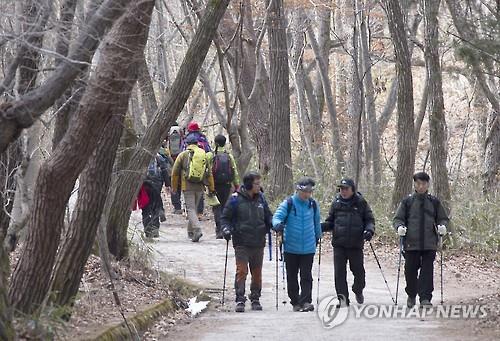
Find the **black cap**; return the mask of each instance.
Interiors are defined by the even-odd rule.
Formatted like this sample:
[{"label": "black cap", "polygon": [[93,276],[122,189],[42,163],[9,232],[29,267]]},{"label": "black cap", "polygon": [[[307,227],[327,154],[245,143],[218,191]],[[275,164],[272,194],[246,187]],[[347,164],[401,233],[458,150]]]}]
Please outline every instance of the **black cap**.
[{"label": "black cap", "polygon": [[343,178],[337,185],[337,187],[351,187],[354,191],[355,189],[355,184],[354,180],[353,180],[349,178]]}]

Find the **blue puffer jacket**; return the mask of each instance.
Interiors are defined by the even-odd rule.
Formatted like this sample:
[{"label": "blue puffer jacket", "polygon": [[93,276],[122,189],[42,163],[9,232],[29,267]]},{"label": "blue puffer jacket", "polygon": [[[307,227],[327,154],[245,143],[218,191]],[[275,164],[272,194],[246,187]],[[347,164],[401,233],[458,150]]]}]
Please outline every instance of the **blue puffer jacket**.
[{"label": "blue puffer jacket", "polygon": [[278,224],[286,221],[286,226],[284,232],[284,251],[288,253],[299,254],[314,254],[316,250],[316,241],[320,239],[322,235],[320,221],[320,212],[319,205],[316,204],[317,211],[315,215],[312,201],[303,201],[296,193],[292,198],[293,204],[289,212],[288,204],[287,200],[283,201],[277,209],[273,217],[273,230]]}]

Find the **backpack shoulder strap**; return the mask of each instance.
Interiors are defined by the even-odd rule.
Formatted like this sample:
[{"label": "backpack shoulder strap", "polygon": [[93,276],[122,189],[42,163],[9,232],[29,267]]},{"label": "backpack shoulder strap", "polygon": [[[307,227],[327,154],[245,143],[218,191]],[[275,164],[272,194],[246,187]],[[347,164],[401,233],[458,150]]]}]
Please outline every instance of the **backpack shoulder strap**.
[{"label": "backpack shoulder strap", "polygon": [[409,196],[404,199],[403,198],[402,204],[404,205],[405,211],[405,225],[407,225],[408,224],[409,212],[414,199],[413,195],[409,195]]},{"label": "backpack shoulder strap", "polygon": [[238,194],[236,193],[230,196],[230,204],[232,211],[232,219],[233,229],[237,221],[237,217],[238,201]]},{"label": "backpack shoulder strap", "polygon": [[310,205],[313,209],[314,216],[314,220],[316,220],[316,218],[318,211],[318,206],[316,200],[312,199],[311,197],[309,200],[310,201]]}]

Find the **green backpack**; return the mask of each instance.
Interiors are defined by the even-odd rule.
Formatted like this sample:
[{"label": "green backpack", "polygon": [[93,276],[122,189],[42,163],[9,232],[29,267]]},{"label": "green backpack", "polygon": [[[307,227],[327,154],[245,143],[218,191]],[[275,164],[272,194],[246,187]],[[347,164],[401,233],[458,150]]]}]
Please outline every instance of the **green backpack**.
[{"label": "green backpack", "polygon": [[189,148],[189,146],[187,150],[189,154],[186,170],[186,180],[193,183],[200,183],[204,180],[206,172],[207,164],[207,160],[205,151],[199,147],[195,146],[194,148]]}]

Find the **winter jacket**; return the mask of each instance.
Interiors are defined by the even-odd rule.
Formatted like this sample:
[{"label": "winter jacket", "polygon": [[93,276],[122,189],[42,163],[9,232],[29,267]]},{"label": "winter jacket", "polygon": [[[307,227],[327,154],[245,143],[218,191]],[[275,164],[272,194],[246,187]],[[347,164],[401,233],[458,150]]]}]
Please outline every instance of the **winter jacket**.
[{"label": "winter jacket", "polygon": [[212,151],[209,143],[208,140],[204,134],[199,131],[192,131],[194,132],[190,132],[185,136],[183,144],[183,150],[187,150],[188,146],[185,141],[187,141],[189,136],[195,136],[198,142],[198,146],[206,151],[207,153]]},{"label": "winter jacket", "polygon": [[202,183],[196,183],[190,182],[186,180],[186,172],[188,171],[188,167],[190,155],[190,149],[199,147],[193,144],[194,145],[189,145],[187,150],[180,153],[177,157],[174,163],[172,170],[171,184],[173,193],[177,192],[180,184],[182,191],[205,191],[205,185],[207,185],[210,192],[214,192],[215,188],[213,176],[208,161],[207,162],[207,168],[206,172],[205,179]]},{"label": "winter jacket", "polygon": [[393,220],[393,225],[395,229],[402,225],[407,227],[407,232],[404,241],[404,249],[409,251],[422,250],[436,250],[438,244],[437,225],[446,225],[450,222],[447,214],[439,199],[427,193],[421,194],[415,193],[403,199],[398,208],[395,216]]},{"label": "winter jacket", "polygon": [[316,242],[320,239],[322,234],[321,230],[319,205],[312,199],[304,201],[296,194],[281,203],[277,209],[273,217],[273,229],[279,224],[284,222],[285,226],[283,237],[284,247],[284,252],[295,254],[314,254],[316,250]]},{"label": "winter jacket", "polygon": [[252,198],[244,188],[243,188],[233,194],[224,207],[221,219],[221,223],[222,229],[228,229],[231,233],[233,246],[264,247],[266,242],[265,238],[267,234],[272,226],[272,214],[262,193]]},{"label": "winter jacket", "polygon": [[331,206],[328,216],[324,225],[323,231],[333,231],[332,244],[334,247],[357,248],[363,248],[364,244],[363,234],[365,230],[370,231],[374,234],[375,228],[375,220],[371,209],[366,200],[359,194],[355,194],[350,201],[344,201],[340,195],[336,196]]}]

